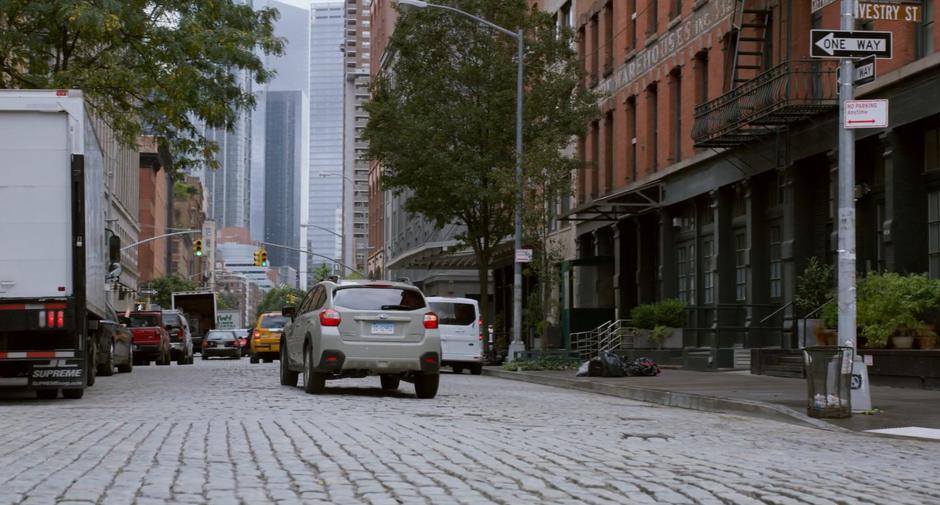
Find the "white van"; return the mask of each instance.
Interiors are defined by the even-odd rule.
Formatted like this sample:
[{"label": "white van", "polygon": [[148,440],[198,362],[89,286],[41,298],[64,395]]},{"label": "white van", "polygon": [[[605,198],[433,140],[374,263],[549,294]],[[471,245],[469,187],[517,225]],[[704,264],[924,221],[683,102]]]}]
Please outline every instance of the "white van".
[{"label": "white van", "polygon": [[439,319],[439,328],[442,350],[442,366],[450,366],[455,373],[460,374],[465,368],[470,370],[472,374],[478,375],[482,374],[483,356],[483,341],[479,306],[477,301],[469,298],[428,297],[431,310],[437,314]]}]

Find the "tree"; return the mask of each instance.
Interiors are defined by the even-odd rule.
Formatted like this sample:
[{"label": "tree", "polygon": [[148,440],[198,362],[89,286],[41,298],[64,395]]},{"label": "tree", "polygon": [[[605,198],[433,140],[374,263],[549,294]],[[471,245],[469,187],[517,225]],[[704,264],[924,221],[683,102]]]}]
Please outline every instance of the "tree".
[{"label": "tree", "polygon": [[320,282],[324,280],[333,274],[331,266],[325,263],[322,263],[316,267],[313,272],[313,275],[315,282]]},{"label": "tree", "polygon": [[174,157],[175,168],[185,168],[201,161],[217,166],[212,157],[219,147],[205,138],[199,124],[212,128],[233,128],[240,111],[254,107],[255,99],[250,89],[241,89],[234,74],[247,71],[258,84],[270,80],[273,74],[265,68],[258,52],[275,55],[283,53],[284,42],[273,34],[273,23],[279,14],[273,9],[253,10],[250,5],[236,4],[231,0],[200,1],[176,0],[132,0],[110,1],[66,0],[0,0],[0,88],[75,88],[83,90],[89,109],[108,123],[122,141],[132,146],[143,131],[154,134]]},{"label": "tree", "polygon": [[266,293],[258,307],[257,312],[258,317],[265,312],[279,312],[285,306],[298,304],[302,299],[304,295],[304,291],[287,286],[280,286],[272,289]]},{"label": "tree", "polygon": [[239,306],[239,302],[238,297],[235,293],[229,292],[221,292],[217,297],[217,310],[226,310],[237,309]]},{"label": "tree", "polygon": [[[383,165],[382,188],[408,195],[405,210],[424,216],[439,227],[456,222],[464,229],[458,238],[473,251],[477,263],[482,313],[488,314],[488,274],[498,248],[512,235],[516,185],[514,180],[515,148],[516,40],[483,28],[469,19],[432,9],[404,12],[389,43],[389,54],[396,55],[391,70],[373,80],[371,101],[364,106],[371,116],[363,134],[369,142],[368,156]],[[570,30],[558,30],[550,15],[527,7],[525,0],[462,0],[458,7],[510,29],[522,27],[525,33],[525,174],[527,187],[570,186],[571,172],[581,164],[563,151],[574,136],[581,135],[596,113],[596,95],[580,87],[580,72]],[[457,4],[453,0],[440,3]]]},{"label": "tree", "polygon": [[172,304],[172,292],[191,291],[198,289],[196,283],[190,280],[174,275],[165,277],[154,279],[145,284],[146,288],[156,290],[156,294],[152,298],[153,302],[164,308],[169,308]]}]

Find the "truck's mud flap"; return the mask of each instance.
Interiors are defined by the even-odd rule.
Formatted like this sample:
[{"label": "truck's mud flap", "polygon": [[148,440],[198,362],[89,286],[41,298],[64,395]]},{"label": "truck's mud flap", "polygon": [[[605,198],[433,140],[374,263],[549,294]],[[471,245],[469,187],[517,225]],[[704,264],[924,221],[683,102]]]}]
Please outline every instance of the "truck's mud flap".
[{"label": "truck's mud flap", "polygon": [[45,388],[49,387],[60,388],[67,388],[82,387],[84,384],[84,371],[82,367],[80,359],[56,359],[43,363],[37,363],[33,364],[29,376],[29,387]]}]

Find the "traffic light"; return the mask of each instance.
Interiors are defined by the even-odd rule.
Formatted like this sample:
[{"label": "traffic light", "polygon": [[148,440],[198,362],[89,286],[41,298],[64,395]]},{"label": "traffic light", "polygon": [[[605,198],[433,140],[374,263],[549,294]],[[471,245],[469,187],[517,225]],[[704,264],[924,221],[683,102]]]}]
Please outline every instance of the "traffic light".
[{"label": "traffic light", "polygon": [[200,239],[198,239],[194,241],[193,247],[194,251],[194,256],[199,257],[203,256],[203,241]]},{"label": "traffic light", "polygon": [[261,250],[259,249],[254,252],[254,266],[262,266],[261,255]]},{"label": "traffic light", "polygon": [[261,266],[266,267],[268,266],[268,259],[266,250],[262,249],[261,248],[260,254]]}]

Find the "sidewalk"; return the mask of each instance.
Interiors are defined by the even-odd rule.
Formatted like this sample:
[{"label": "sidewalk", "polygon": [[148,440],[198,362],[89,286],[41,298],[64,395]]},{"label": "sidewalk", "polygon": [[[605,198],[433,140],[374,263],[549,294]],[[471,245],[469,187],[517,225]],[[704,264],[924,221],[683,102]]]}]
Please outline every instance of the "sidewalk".
[{"label": "sidewalk", "polygon": [[847,419],[819,420],[806,416],[806,380],[753,375],[746,371],[714,372],[700,372],[665,368],[659,377],[627,377],[621,378],[575,377],[575,371],[552,371],[510,372],[498,367],[485,367],[484,374],[510,379],[594,392],[665,405],[708,411],[722,411],[743,413],[814,426],[822,429],[860,431],[889,428],[910,427],[940,429],[940,391],[875,386],[871,387],[872,405],[883,412],[870,415],[856,414]]}]

